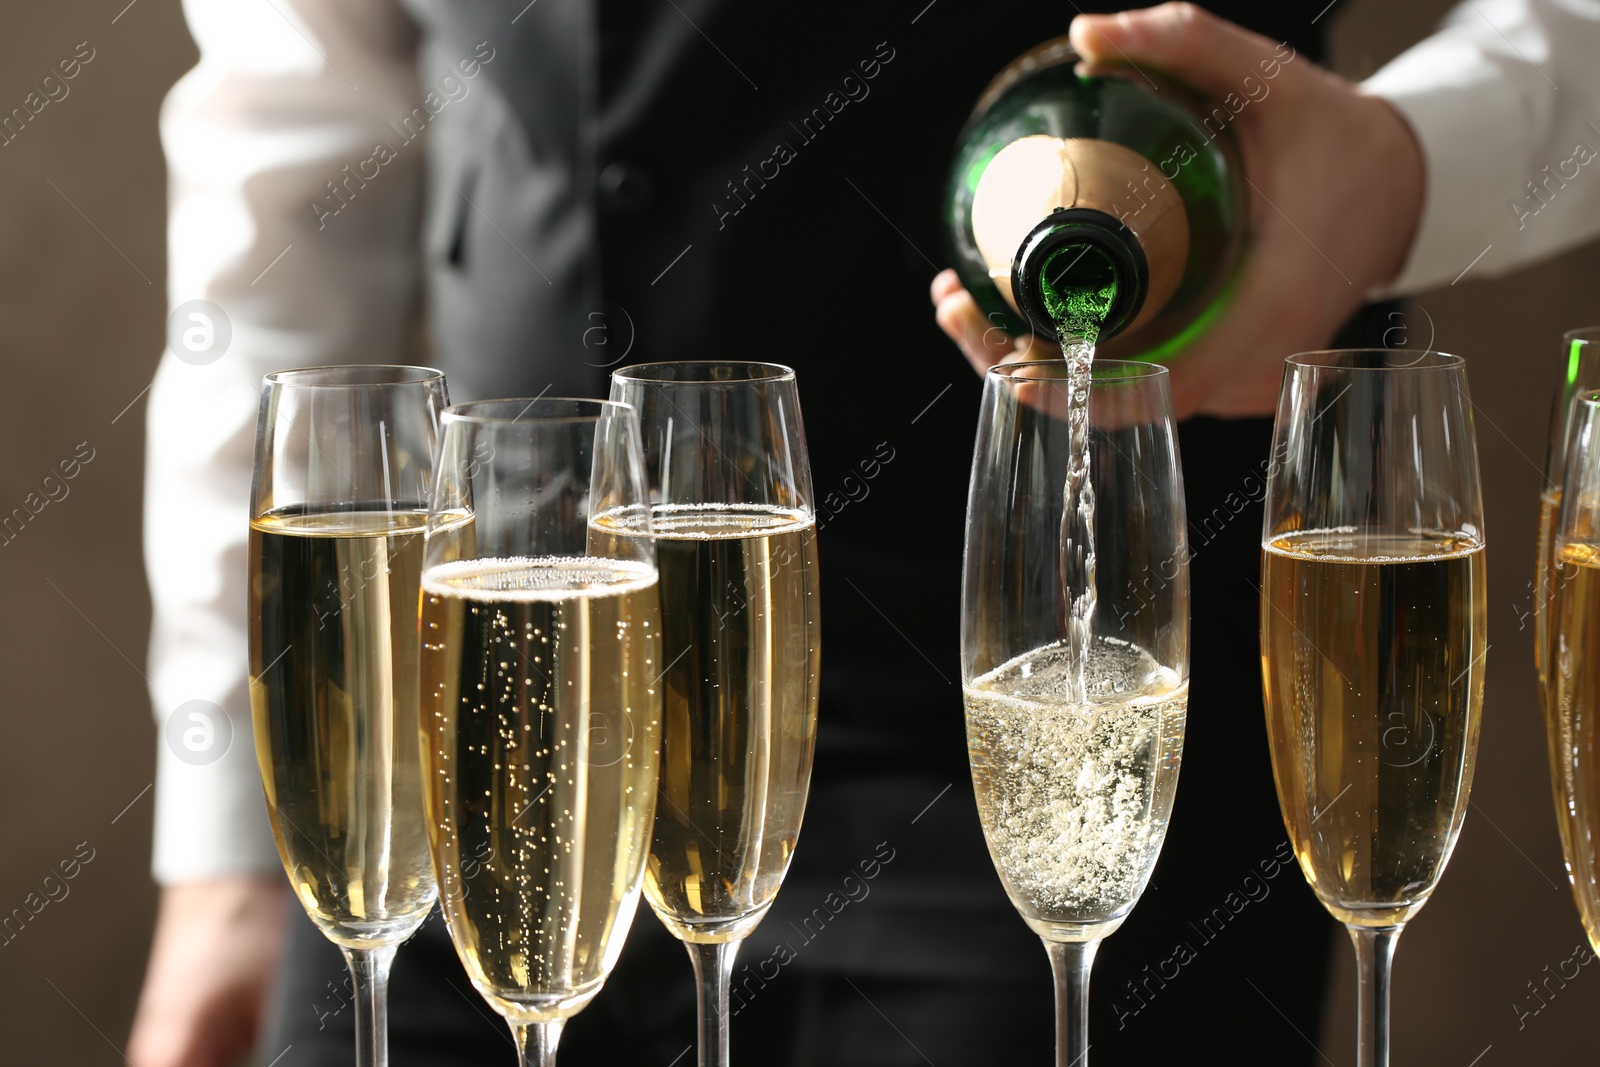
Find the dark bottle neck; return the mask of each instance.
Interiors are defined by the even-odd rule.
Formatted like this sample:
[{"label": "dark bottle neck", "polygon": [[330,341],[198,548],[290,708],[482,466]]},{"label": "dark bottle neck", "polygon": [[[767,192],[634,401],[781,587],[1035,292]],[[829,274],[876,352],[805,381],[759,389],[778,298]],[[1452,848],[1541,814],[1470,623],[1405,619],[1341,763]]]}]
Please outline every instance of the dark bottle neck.
[{"label": "dark bottle neck", "polygon": [[1062,327],[1081,335],[1098,325],[1098,338],[1105,341],[1123,331],[1138,318],[1149,291],[1150,269],[1138,236],[1111,215],[1092,208],[1059,208],[1033,229],[1019,247],[1012,268],[1012,285],[1017,305],[1034,334],[1060,343]]}]

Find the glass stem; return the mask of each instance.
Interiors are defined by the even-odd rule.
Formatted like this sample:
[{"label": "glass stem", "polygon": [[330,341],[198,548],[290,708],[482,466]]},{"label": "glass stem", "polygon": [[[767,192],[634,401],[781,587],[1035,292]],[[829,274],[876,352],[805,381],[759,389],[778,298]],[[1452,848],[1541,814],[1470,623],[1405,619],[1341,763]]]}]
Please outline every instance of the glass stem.
[{"label": "glass stem", "polygon": [[1374,928],[1349,925],[1348,929],[1356,950],[1358,966],[1358,1067],[1388,1067],[1390,1040],[1390,974],[1394,952],[1402,925]]},{"label": "glass stem", "polygon": [[1089,1019],[1089,993],[1091,969],[1100,941],[1045,941],[1056,985],[1057,1067],[1087,1067]]},{"label": "glass stem", "polygon": [[357,1067],[389,1067],[387,997],[390,972],[398,946],[391,945],[365,949],[344,948],[343,952],[352,978],[355,1009]]},{"label": "glass stem", "polygon": [[697,982],[699,1033],[699,1067],[729,1067],[729,1016],[731,975],[739,941],[709,944],[684,942],[692,961]]},{"label": "glass stem", "polygon": [[518,1050],[521,1067],[553,1067],[556,1063],[556,1054],[564,1020],[526,1024],[511,1024]]}]

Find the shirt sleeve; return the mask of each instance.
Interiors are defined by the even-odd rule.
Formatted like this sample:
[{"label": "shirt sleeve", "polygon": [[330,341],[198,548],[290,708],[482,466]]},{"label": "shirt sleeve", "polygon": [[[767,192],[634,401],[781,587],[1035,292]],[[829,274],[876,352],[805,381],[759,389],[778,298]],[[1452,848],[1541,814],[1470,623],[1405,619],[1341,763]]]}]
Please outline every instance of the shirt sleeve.
[{"label": "shirt sleeve", "polygon": [[1460,278],[1497,275],[1584,242],[1600,232],[1600,0],[1468,0],[1452,11],[1438,32],[1398,57],[1365,82],[1362,90],[1388,100],[1407,118],[1420,143],[1427,166],[1426,199],[1421,223],[1407,263],[1388,291],[1401,294],[1453,283]]},{"label": "shirt sleeve", "polygon": [[[154,865],[157,881],[172,883],[278,869],[255,758],[248,694],[245,564],[253,443],[262,374],[297,365],[410,361],[420,253],[416,234],[424,151],[387,128],[419,103],[415,28],[394,0],[185,0],[185,13],[201,59],[170,91],[161,114],[161,135],[169,170],[169,337],[149,397],[144,537],[154,613],[149,678],[159,732]],[[207,726],[192,713],[215,719],[214,705],[227,719]]]}]

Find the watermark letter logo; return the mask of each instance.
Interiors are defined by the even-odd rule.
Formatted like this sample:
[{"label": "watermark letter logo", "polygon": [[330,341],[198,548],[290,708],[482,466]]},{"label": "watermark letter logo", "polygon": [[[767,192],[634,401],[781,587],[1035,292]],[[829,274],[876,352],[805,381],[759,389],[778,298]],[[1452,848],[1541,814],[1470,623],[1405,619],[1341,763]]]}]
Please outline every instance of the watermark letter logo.
[{"label": "watermark letter logo", "polygon": [[1388,766],[1402,768],[1414,766],[1420,763],[1432,753],[1437,739],[1437,725],[1433,715],[1422,709],[1415,709],[1410,722],[1403,711],[1389,712],[1388,724],[1380,733],[1380,761]]},{"label": "watermark letter logo", "polygon": [[191,700],[181,705],[171,713],[166,723],[164,734],[168,747],[179,760],[194,766],[206,766],[222,758],[231,746],[233,731],[230,717],[219,705],[205,700]]},{"label": "watermark letter logo", "polygon": [[625,709],[620,713],[601,711],[586,708],[583,718],[585,723],[584,756],[586,764],[592,768],[606,768],[620,763],[631,754],[636,738],[631,709]]},{"label": "watermark letter logo", "polygon": [[624,307],[605,301],[600,310],[589,312],[585,317],[581,340],[585,353],[583,360],[589,366],[607,368],[615,366],[628,356],[634,344],[636,333],[631,317]]},{"label": "watermark letter logo", "polygon": [[231,343],[232,335],[231,321],[221,307],[207,300],[191,300],[178,305],[169,315],[167,322],[167,346],[177,358],[192,365],[203,366],[214,362],[226,353]]}]

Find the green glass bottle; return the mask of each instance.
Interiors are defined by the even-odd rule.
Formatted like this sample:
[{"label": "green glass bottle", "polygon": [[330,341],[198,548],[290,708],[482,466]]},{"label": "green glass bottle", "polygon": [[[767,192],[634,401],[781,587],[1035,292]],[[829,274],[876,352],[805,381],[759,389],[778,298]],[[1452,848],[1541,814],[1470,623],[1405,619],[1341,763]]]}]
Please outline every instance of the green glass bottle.
[{"label": "green glass bottle", "polygon": [[1187,91],[1124,67],[1078,70],[1078,57],[1065,37],[1038,46],[1013,62],[986,88],[960,140],[946,198],[951,250],[961,280],[991,321],[1015,334],[1031,332],[1054,341],[1065,335],[1096,341],[1101,355],[1158,360],[1177,354],[1224,306],[1245,247],[1246,205],[1244,171],[1226,107],[1208,107]]}]

